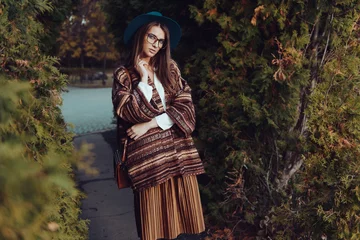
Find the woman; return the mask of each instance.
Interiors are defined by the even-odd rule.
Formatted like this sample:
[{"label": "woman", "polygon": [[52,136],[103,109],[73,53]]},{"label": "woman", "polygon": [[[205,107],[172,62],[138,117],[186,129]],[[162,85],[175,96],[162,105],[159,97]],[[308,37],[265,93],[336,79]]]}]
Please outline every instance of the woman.
[{"label": "woman", "polygon": [[170,56],[170,48],[174,48],[180,40],[181,30],[178,24],[171,19],[163,16],[158,12],[152,12],[136,17],[128,26],[124,35],[124,42],[128,45],[132,44],[131,48],[130,59],[125,67],[123,66],[115,70],[112,97],[114,108],[118,117],[118,139],[128,138],[127,151],[127,167],[135,194],[135,207],[138,224],[138,231],[142,240],[173,239],[182,233],[190,233],[195,234],[203,232],[205,228],[196,175],[204,173],[204,168],[193,142],[191,134],[195,126],[195,114],[191,96],[191,90],[186,81],[181,77],[179,69]]}]

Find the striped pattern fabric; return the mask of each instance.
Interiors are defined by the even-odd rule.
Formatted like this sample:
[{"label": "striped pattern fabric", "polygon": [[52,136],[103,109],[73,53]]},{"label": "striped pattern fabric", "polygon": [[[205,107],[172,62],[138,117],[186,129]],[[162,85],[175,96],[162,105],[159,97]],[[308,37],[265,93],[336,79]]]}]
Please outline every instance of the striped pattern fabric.
[{"label": "striped pattern fabric", "polygon": [[156,106],[158,106],[159,111],[163,112],[164,111],[164,107],[161,100],[160,96],[157,90],[156,89],[154,82],[153,82],[150,77],[148,83],[153,89],[152,94],[152,99],[154,102]]},{"label": "striped pattern fabric", "polygon": [[[166,105],[167,107],[165,111],[174,122],[174,126],[166,131],[158,127],[150,130],[137,140],[128,140],[127,156],[127,165],[133,188],[139,191],[160,184],[172,177],[180,175],[195,175],[204,173],[203,165],[194,144],[191,134],[195,126],[195,115],[194,108],[191,97],[191,90],[186,81],[181,77],[179,69],[173,61],[171,67],[171,71],[179,81],[181,89],[175,96],[171,97],[165,93]],[[133,124],[150,121],[156,116],[165,113],[159,95],[154,87],[152,99],[148,102],[142,92],[137,86],[139,82],[139,77],[137,73],[133,68],[129,68],[130,80],[122,66],[115,70],[112,97],[114,109],[121,121],[118,121],[118,135],[122,135],[120,130],[125,131],[124,127],[119,124],[125,122]]]},{"label": "striped pattern fabric", "polygon": [[166,112],[176,125],[186,137],[189,137],[195,128],[195,111],[193,103],[192,104],[191,89],[187,83],[181,76],[180,70],[175,63],[171,65],[170,70],[179,80],[179,82],[181,89],[175,96],[172,100],[171,104],[167,107]]},{"label": "striped pattern fabric", "polygon": [[180,233],[189,233],[196,234],[205,231],[205,227],[197,180],[195,176],[178,176],[180,177],[171,178],[167,181],[159,185],[147,189],[139,193],[139,205],[141,221],[141,240],[171,239],[175,239]]}]

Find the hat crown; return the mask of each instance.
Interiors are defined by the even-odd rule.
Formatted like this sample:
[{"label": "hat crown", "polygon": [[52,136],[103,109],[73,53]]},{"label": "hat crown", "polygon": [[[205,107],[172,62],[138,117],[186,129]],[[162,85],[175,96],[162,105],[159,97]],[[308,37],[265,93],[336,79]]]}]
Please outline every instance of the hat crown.
[{"label": "hat crown", "polygon": [[160,13],[161,12],[154,11],[146,13],[147,15],[160,16],[164,16]]}]

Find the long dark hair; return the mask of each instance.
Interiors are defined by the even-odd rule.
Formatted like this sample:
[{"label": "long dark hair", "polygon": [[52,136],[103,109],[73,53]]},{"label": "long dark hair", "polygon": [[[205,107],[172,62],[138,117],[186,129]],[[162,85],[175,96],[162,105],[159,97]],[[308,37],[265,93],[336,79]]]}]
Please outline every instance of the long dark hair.
[{"label": "long dark hair", "polygon": [[163,24],[159,22],[151,22],[141,27],[140,27],[134,35],[132,41],[132,50],[130,53],[127,63],[128,66],[135,66],[137,60],[137,56],[141,54],[143,50],[143,44],[145,36],[149,30],[154,26],[158,26],[163,30],[165,34],[166,46],[162,49],[153,57],[151,59],[149,65],[154,69],[157,76],[164,88],[167,93],[172,94],[176,93],[179,89],[179,85],[178,81],[172,73],[171,75],[170,68],[171,57],[170,48],[170,34],[168,28]]}]

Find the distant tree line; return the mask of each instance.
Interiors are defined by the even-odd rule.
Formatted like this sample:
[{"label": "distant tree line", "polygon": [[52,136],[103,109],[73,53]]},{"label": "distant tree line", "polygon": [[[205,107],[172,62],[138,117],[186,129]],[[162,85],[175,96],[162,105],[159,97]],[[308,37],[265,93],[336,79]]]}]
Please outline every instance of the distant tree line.
[{"label": "distant tree line", "polygon": [[59,47],[58,55],[63,66],[68,67],[76,67],[85,68],[94,67],[106,69],[110,64],[110,67],[114,65],[114,62],[119,60],[120,55],[114,44],[114,36],[107,31],[106,17],[101,7],[101,1],[91,0],[78,0],[78,4],[73,7],[72,11],[68,14],[66,19],[62,24],[60,33],[57,39]]}]

